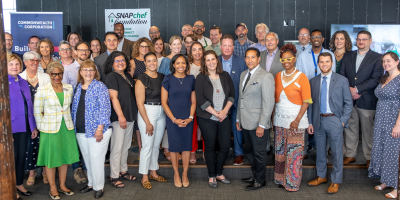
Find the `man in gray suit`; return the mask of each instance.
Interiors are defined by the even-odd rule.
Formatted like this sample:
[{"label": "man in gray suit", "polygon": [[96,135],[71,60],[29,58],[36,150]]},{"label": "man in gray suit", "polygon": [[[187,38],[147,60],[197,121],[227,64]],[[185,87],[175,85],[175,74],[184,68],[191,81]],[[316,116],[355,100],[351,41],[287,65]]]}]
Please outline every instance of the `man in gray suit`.
[{"label": "man in gray suit", "polygon": [[331,194],[338,192],[339,184],[341,184],[343,175],[343,133],[344,127],[348,127],[348,121],[352,112],[353,102],[348,80],[343,76],[336,73],[332,72],[333,61],[332,56],[329,52],[323,52],[318,57],[318,65],[322,73],[318,75],[310,80],[311,92],[313,103],[308,108],[308,117],[309,123],[308,134],[314,134],[317,150],[316,169],[317,167],[317,178],[308,183],[309,186],[316,186],[322,183],[327,183],[326,172],[327,174],[326,149],[327,140],[328,140],[332,151],[333,159],[333,170],[331,174],[331,179],[332,183],[328,189],[327,192]]},{"label": "man in gray suit", "polygon": [[274,94],[275,90],[275,84],[273,75],[259,66],[260,58],[260,53],[257,48],[251,47],[246,50],[245,55],[245,60],[248,70],[242,72],[240,77],[239,94],[239,102],[238,102],[236,126],[238,131],[242,131],[245,146],[244,149],[245,156],[250,163],[253,175],[250,178],[242,179],[242,183],[246,183],[251,184],[246,187],[247,191],[257,190],[260,189],[266,185],[266,154],[269,141],[269,133],[271,126],[272,128],[271,117],[275,102]]},{"label": "man in gray suit", "polygon": [[280,61],[280,51],[278,47],[279,39],[277,34],[273,32],[269,32],[265,37],[266,45],[267,50],[261,52],[260,56],[261,58],[260,63],[260,67],[264,69],[272,74],[274,78],[278,72],[283,71],[284,69],[281,62]]},{"label": "man in gray suit", "polygon": [[105,77],[104,68],[106,60],[108,57],[108,55],[117,50],[118,44],[118,35],[114,32],[107,32],[104,37],[105,39],[104,43],[106,46],[107,50],[103,53],[96,57],[95,56],[94,62],[97,67],[98,70],[99,68],[100,74],[100,78],[103,83],[105,81]]}]

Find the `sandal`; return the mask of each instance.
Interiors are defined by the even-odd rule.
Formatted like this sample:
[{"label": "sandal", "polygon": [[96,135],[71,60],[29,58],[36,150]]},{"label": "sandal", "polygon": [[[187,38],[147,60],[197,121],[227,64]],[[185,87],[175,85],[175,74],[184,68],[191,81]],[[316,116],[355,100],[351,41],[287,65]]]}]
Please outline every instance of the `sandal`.
[{"label": "sandal", "polygon": [[170,152],[165,152],[164,150],[164,154],[166,158],[170,161],[171,161],[171,159]]},{"label": "sandal", "polygon": [[151,183],[147,180],[148,181],[141,182],[142,185],[144,189],[152,189],[152,187]]},{"label": "sandal", "polygon": [[37,176],[29,176],[26,182],[27,185],[30,186],[34,185],[35,183],[35,177]]},{"label": "sandal", "polygon": [[119,179],[124,179],[130,181],[135,181],[136,179],[136,177],[132,175],[131,175],[127,172],[123,174],[120,172],[120,176]]},{"label": "sandal", "polygon": [[116,188],[123,188],[124,186],[122,182],[118,184],[117,183],[119,180],[119,178],[111,178],[111,185]]},{"label": "sandal", "polygon": [[377,185],[377,187],[376,185],[374,189],[380,191],[387,189],[386,188],[385,186],[384,188],[379,185]]},{"label": "sandal", "polygon": [[190,157],[194,156],[193,157],[195,158],[190,158],[190,164],[196,164],[197,160],[195,156],[195,152],[191,152]]},{"label": "sandal", "polygon": [[389,193],[385,194],[385,197],[391,199],[396,199],[396,198],[393,194]]},{"label": "sandal", "polygon": [[154,180],[158,182],[167,182],[167,179],[163,178],[165,177],[160,176],[160,175],[156,178],[150,174],[149,177],[149,179]]},{"label": "sandal", "polygon": [[49,182],[47,176],[48,175],[43,175],[42,173],[43,179],[43,183],[45,184],[49,184]]}]

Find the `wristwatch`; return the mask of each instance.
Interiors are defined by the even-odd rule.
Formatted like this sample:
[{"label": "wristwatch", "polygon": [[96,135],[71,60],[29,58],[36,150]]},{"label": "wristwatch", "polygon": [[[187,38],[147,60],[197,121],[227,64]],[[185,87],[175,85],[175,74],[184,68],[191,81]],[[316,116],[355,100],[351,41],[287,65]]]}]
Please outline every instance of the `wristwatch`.
[{"label": "wristwatch", "polygon": [[190,119],[194,120],[194,117],[193,116],[189,116]]}]

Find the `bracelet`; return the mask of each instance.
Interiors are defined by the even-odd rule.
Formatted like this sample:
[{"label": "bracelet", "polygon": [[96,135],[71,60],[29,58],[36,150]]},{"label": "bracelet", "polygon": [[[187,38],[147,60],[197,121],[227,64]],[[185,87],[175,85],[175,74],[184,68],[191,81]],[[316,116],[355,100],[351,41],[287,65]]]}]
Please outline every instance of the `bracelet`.
[{"label": "bracelet", "polygon": [[98,129],[96,130],[102,131],[104,129]]},{"label": "bracelet", "polygon": [[299,123],[294,120],[293,122],[297,123],[299,126]]},{"label": "bracelet", "polygon": [[176,119],[175,117],[172,121],[174,124],[174,120],[176,120]]}]

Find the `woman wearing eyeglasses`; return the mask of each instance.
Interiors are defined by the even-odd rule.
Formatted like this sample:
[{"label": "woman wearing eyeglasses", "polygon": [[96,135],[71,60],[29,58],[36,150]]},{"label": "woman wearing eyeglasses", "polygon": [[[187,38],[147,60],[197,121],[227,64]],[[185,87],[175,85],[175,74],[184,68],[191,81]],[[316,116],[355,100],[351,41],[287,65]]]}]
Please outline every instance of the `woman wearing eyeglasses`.
[{"label": "woman wearing eyeglasses", "polygon": [[[130,73],[134,80],[138,79],[138,76],[142,74],[146,71],[146,66],[144,60],[144,56],[149,52],[153,52],[154,54],[154,49],[152,43],[148,38],[144,37],[136,41],[134,45],[131,57],[130,63],[131,67],[130,69]],[[137,121],[135,121],[134,124],[134,130],[136,133],[137,140],[139,148],[139,160],[140,158],[140,151],[142,147],[141,138]]]},{"label": "woman wearing eyeglasses", "polygon": [[[48,74],[38,71],[38,67],[40,60],[40,55],[34,51],[31,51],[24,53],[23,58],[26,68],[20,75],[20,77],[28,82],[29,87],[31,94],[32,103],[36,93],[39,86],[43,86],[50,82],[50,77]],[[25,165],[25,170],[29,170],[29,176],[26,182],[28,186],[34,185],[35,181],[36,173],[36,168],[38,168],[37,163],[37,159],[39,147],[39,140],[40,136],[39,135],[35,138],[28,138],[27,159]],[[48,180],[45,169],[43,172],[43,183],[48,184]]]},{"label": "woman wearing eyeglasses", "polygon": [[[71,85],[62,83],[64,68],[59,62],[51,62],[47,67],[47,72],[51,78],[51,82],[45,85],[39,87],[35,96],[34,105],[34,114],[36,121],[38,130],[40,131],[40,141],[37,165],[40,166],[45,166],[46,172],[50,186],[49,196],[53,199],[60,199],[59,194],[60,193],[67,195],[73,195],[74,193],[65,186],[66,177],[68,165],[79,161],[79,154],[75,135],[74,126],[71,115],[70,110],[73,94],[73,89]],[[56,168],[58,169],[59,179],[59,189],[57,189],[55,180]]]},{"label": "woman wearing eyeglasses", "polygon": [[127,55],[119,51],[113,51],[108,57],[105,64],[104,72],[106,75],[105,83],[109,91],[111,102],[111,125],[113,128],[110,145],[111,149],[110,158],[110,171],[111,185],[117,188],[121,188],[125,185],[119,180],[124,179],[130,181],[136,180],[136,177],[128,173],[128,168],[127,164],[128,152],[131,145],[134,121],[136,121],[138,110],[135,95],[135,84],[133,79],[129,73],[130,68]]},{"label": "woman wearing eyeglasses", "polygon": [[275,78],[275,106],[273,124],[275,127],[275,157],[274,182],[289,191],[298,191],[301,182],[302,174],[302,166],[304,143],[304,139],[305,129],[308,128],[307,107],[312,103],[310,86],[306,75],[295,68],[296,58],[296,48],[293,44],[289,43],[280,48],[280,60],[285,70],[278,73]]}]

